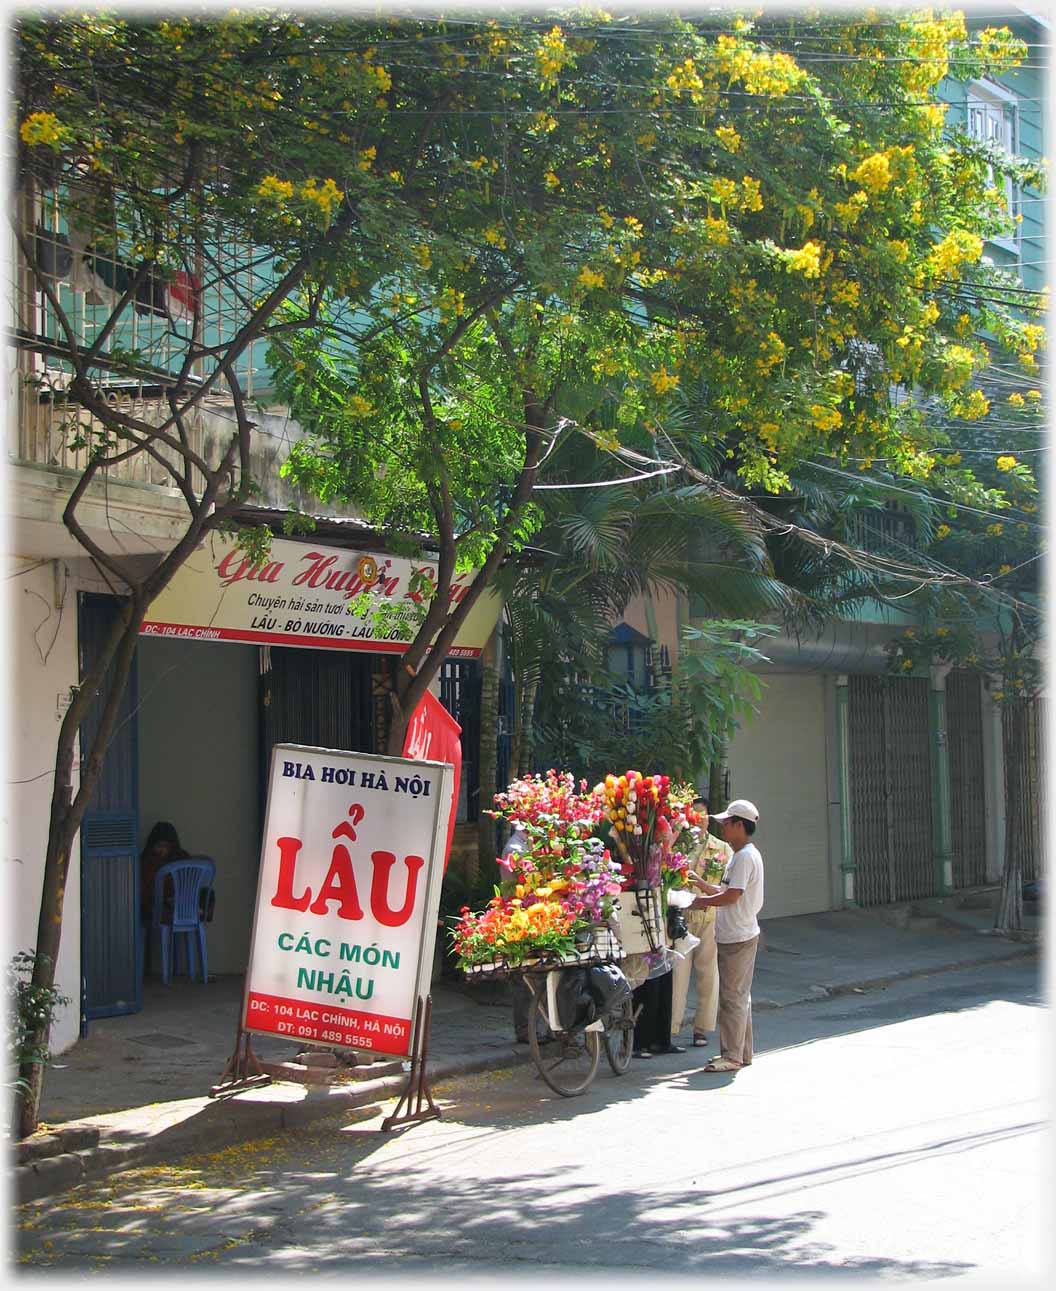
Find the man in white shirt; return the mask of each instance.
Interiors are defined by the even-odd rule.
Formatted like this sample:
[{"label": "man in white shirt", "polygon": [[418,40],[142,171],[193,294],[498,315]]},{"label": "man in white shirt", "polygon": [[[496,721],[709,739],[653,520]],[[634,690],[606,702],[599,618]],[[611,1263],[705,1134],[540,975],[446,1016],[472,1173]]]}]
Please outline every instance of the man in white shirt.
[{"label": "man in white shirt", "polygon": [[759,934],[757,915],[763,904],[764,876],[762,857],[751,841],[759,816],[757,808],[748,800],[736,799],[722,812],[710,818],[720,825],[724,839],[734,851],[719,885],[704,883],[698,885],[703,894],[694,900],[691,909],[716,908],[715,938],[717,947],[719,980],[719,1032],[720,1054],[703,1069],[709,1072],[733,1072],[752,1063],[753,1056],[751,1004],[751,988]]}]

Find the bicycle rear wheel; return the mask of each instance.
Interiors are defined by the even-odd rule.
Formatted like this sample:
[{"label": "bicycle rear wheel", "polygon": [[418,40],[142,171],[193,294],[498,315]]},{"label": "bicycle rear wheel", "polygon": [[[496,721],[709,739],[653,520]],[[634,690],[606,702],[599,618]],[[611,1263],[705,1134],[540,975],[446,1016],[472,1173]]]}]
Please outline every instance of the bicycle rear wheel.
[{"label": "bicycle rear wheel", "polygon": [[572,1097],[586,1091],[595,1076],[600,1059],[600,1032],[579,1030],[552,1033],[553,1037],[551,1043],[540,1045],[538,1030],[540,1026],[546,1031],[548,1024],[545,989],[540,989],[536,995],[529,1022],[529,1038],[530,1052],[541,1077],[552,1090],[565,1097]]},{"label": "bicycle rear wheel", "polygon": [[613,1073],[620,1076],[627,1071],[630,1065],[633,1053],[635,1012],[633,999],[627,998],[617,1011],[607,1016],[604,1037],[606,1056]]}]

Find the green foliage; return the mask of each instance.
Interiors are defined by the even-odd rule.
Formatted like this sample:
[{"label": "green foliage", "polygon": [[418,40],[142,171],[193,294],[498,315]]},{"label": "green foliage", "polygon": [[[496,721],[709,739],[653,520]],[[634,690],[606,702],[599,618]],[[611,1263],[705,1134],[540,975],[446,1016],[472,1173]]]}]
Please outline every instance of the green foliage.
[{"label": "green foliage", "polygon": [[933,512],[927,555],[940,569],[953,570],[974,580],[972,585],[923,589],[912,601],[920,622],[888,645],[892,670],[908,672],[936,663],[948,663],[1000,678],[990,696],[999,702],[1028,701],[1039,695],[1043,682],[1040,652],[1042,621],[1039,604],[1044,535],[1038,512],[1039,490],[1029,461],[1035,460],[1045,430],[1041,393],[1030,386],[1030,379],[1009,377],[1007,368],[997,374],[987,391],[1001,412],[958,429],[957,449],[947,458],[952,471],[971,461],[973,478],[984,491],[987,506],[962,505],[956,490],[928,489],[926,495]]},{"label": "green foliage", "polygon": [[[47,1034],[57,1011],[70,1004],[70,998],[54,987],[42,987],[33,985],[32,978],[36,957],[34,952],[21,951],[13,956],[8,967],[8,999],[11,1028],[9,1032],[8,1050],[10,1066],[16,1071],[25,1064],[46,1064],[50,1058],[48,1046],[37,1041],[36,1037],[41,1033]],[[25,1079],[17,1075],[14,1079],[14,1087],[19,1090],[25,1090]]]},{"label": "green foliage", "polygon": [[650,766],[678,779],[695,780],[758,706],[763,684],[750,668],[767,660],[758,644],[779,630],[775,627],[750,621],[714,620],[701,627],[685,627],[679,661],[669,677],[660,676],[650,691],[639,691],[599,672],[596,685],[588,686],[570,668],[540,689],[536,760],[539,765],[569,765],[592,781],[617,765]]}]

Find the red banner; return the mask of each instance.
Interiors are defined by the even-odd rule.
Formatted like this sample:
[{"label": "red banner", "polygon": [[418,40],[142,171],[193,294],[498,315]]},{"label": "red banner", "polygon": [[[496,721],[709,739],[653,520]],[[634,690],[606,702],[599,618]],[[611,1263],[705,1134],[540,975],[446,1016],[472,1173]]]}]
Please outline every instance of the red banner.
[{"label": "red banner", "polygon": [[451,764],[454,770],[452,800],[444,862],[446,872],[456,820],[462,757],[460,738],[462,729],[430,691],[426,693],[409,722],[402,753],[405,758],[436,761]]},{"label": "red banner", "polygon": [[391,1054],[402,1055],[408,1053],[411,1023],[409,1019],[375,1015],[362,1011],[338,1007],[328,1002],[311,1004],[302,999],[271,995],[250,990],[247,998],[245,1024],[249,1029],[278,1034],[325,1044],[349,1047],[371,1047]]}]

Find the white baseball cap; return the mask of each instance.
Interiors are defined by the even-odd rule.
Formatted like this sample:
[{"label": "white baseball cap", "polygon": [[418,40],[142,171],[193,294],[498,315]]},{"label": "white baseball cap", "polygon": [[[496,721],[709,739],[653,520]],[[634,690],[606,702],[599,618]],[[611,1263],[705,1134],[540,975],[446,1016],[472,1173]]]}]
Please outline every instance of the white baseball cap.
[{"label": "white baseball cap", "polygon": [[760,814],[754,804],[747,800],[737,799],[729,803],[725,811],[710,816],[711,821],[723,821],[731,817],[738,817],[753,822],[757,822]]}]

